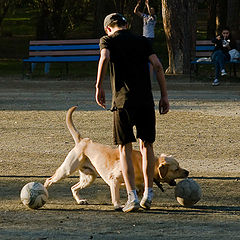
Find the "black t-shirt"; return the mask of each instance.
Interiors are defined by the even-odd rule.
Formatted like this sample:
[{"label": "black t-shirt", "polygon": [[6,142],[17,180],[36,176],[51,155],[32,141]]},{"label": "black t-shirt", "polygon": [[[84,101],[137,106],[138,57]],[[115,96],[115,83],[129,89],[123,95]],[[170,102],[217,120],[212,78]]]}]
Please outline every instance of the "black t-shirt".
[{"label": "black t-shirt", "polygon": [[128,30],[120,30],[109,36],[105,36],[100,39],[100,50],[107,48],[110,52],[110,74],[112,89],[112,107],[121,108],[125,106],[136,107],[140,107],[143,105],[149,105],[153,106],[154,104],[151,87],[151,84],[149,72],[149,64],[148,57],[153,54],[153,51],[150,43],[146,38],[141,36],[137,36],[133,34]]}]

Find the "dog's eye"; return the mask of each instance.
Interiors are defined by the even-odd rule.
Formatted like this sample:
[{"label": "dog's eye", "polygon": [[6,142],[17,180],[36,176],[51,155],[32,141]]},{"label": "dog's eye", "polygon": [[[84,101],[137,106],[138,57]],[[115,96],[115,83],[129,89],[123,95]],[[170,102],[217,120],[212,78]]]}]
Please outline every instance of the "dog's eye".
[{"label": "dog's eye", "polygon": [[178,168],[174,170],[176,171],[174,172],[176,172],[180,169]]}]

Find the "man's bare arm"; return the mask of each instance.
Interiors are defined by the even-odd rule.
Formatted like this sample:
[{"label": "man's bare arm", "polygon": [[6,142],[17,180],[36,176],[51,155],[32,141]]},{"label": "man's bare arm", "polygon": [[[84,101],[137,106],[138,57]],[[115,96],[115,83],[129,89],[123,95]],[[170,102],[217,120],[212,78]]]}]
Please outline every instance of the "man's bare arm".
[{"label": "man's bare arm", "polygon": [[150,9],[149,2],[150,1],[146,0],[145,3],[146,6],[148,11],[149,15],[152,16]]},{"label": "man's bare arm", "polygon": [[141,0],[138,0],[136,7],[134,9],[134,13],[139,16],[140,16],[141,18],[143,13],[139,11],[139,7],[141,2]]},{"label": "man's bare arm", "polygon": [[105,104],[105,93],[103,87],[102,89],[102,84],[107,72],[107,69],[110,58],[110,54],[109,50],[104,48],[104,49],[101,50],[99,63],[98,66],[97,78],[96,85],[96,94],[95,96],[97,104],[104,108],[106,107]]},{"label": "man's bare arm", "polygon": [[161,94],[161,98],[159,102],[159,110],[160,114],[166,114],[169,110],[169,106],[167,90],[166,82],[163,68],[161,63],[156,55],[157,54],[153,54],[149,56],[149,59],[156,73],[158,83],[160,87]]}]

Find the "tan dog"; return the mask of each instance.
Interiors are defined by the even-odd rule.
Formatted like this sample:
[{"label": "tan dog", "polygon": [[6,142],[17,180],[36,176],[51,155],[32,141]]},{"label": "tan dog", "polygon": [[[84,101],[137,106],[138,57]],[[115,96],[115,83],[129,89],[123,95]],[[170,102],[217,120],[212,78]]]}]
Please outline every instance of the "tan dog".
[{"label": "tan dog", "polygon": [[[78,183],[71,187],[73,196],[78,204],[87,204],[86,200],[80,198],[79,191],[93,183],[99,173],[102,178],[110,187],[112,202],[116,210],[121,209],[119,191],[120,185],[124,183],[121,170],[120,164],[119,151],[109,146],[94,142],[87,138],[81,138],[72,121],[72,114],[77,107],[73,107],[68,110],[66,117],[66,124],[75,142],[75,147],[71,150],[62,164],[56,171],[54,175],[46,180],[44,186],[48,187],[53,183],[55,183],[64,178],[68,177],[76,171],[79,171],[80,179]],[[176,185],[175,179],[180,178],[186,178],[189,172],[186,170],[179,167],[179,164],[173,157],[162,154],[158,159],[156,156],[156,161],[154,173],[154,181],[160,188],[161,186],[160,182],[165,182],[172,186]],[[143,192],[143,182],[142,165],[141,152],[133,150],[132,155],[133,164],[134,166],[136,186],[139,192]]]}]

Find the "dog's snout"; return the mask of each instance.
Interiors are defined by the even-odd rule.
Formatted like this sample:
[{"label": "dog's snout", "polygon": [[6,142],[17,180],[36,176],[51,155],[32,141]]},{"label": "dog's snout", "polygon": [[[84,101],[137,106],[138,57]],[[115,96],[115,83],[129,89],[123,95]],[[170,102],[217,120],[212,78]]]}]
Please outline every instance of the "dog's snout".
[{"label": "dog's snout", "polygon": [[189,171],[185,170],[184,172],[187,177],[189,175]]}]

